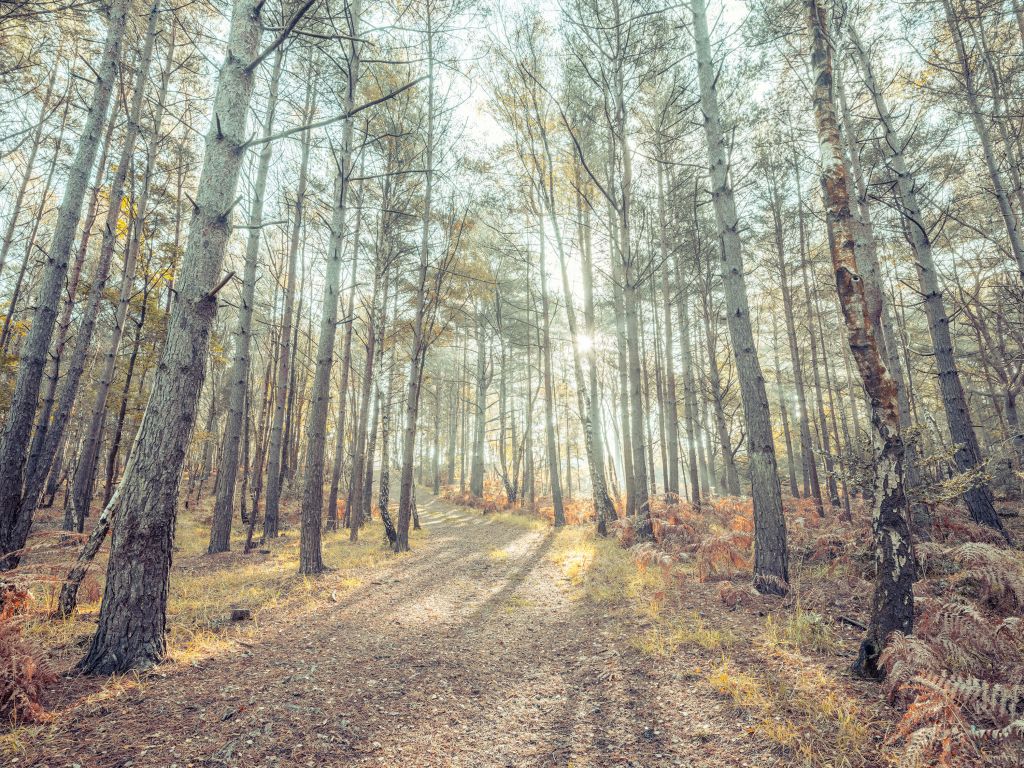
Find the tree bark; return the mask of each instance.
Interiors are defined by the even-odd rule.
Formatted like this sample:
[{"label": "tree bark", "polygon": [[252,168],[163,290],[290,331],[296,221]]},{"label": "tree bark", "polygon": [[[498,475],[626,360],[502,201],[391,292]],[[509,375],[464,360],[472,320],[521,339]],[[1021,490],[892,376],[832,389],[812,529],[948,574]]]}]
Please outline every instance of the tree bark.
[{"label": "tree bark", "polygon": [[912,586],[915,575],[915,565],[911,548],[903,481],[904,444],[900,434],[896,387],[884,364],[877,339],[879,331],[872,322],[867,307],[863,282],[858,273],[840,131],[833,100],[831,56],[828,39],[826,14],[816,0],[807,0],[807,23],[812,45],[811,60],[814,114],[821,155],[823,192],[829,229],[829,245],[840,303],[849,335],[849,345],[872,405],[872,422],[882,444],[876,467],[872,509],[877,571],[870,622],[854,668],[855,673],[872,677],[881,676],[878,659],[892,631],[908,633],[913,629],[914,609]]},{"label": "tree bark", "polygon": [[761,592],[783,594],[788,591],[788,558],[786,533],[767,395],[751,327],[735,200],[728,179],[728,155],[719,109],[704,0],[691,0],[694,21],[701,99],[709,158],[712,195],[722,246],[722,276],[728,315],[728,322],[740,386],[747,433],[747,442],[754,509],[755,547],[754,586]]},{"label": "tree bark", "polygon": [[36,304],[37,309],[21,350],[15,389],[0,442],[0,570],[16,567],[20,558],[18,551],[25,545],[31,521],[26,521],[21,512],[27,450],[42,377],[69,263],[69,257],[80,218],[82,204],[101,138],[115,82],[130,3],[126,0],[114,0],[108,11],[109,23],[101,59],[94,71],[96,79],[90,104],[58,213]]},{"label": "tree bark", "polygon": [[216,313],[218,287],[247,134],[246,124],[254,77],[248,66],[257,56],[261,33],[258,2],[237,0],[233,9],[226,56],[219,73],[203,163],[186,247],[176,278],[175,297],[167,328],[167,337],[147,406],[120,487],[103,512],[104,519],[116,518],[97,629],[88,652],[77,668],[84,673],[105,674],[149,667],[161,660],[166,648],[166,603],[178,490],[185,456],[195,423],[197,403],[204,378],[211,326]]}]

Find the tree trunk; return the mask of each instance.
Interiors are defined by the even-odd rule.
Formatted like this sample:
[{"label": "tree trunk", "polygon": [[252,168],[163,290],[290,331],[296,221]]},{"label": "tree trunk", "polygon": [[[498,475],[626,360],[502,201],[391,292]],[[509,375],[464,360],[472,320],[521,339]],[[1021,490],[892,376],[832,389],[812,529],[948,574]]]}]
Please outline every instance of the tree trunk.
[{"label": "tree trunk", "polygon": [[435,146],[434,33],[431,3],[427,3],[425,20],[428,74],[427,79],[427,129],[425,151],[424,197],[417,279],[417,297],[412,329],[409,376],[406,398],[406,409],[403,442],[397,534],[393,547],[396,552],[409,551],[408,535],[409,525],[415,507],[413,469],[421,388],[427,349],[424,334],[424,323],[427,307],[427,275],[430,253],[430,228],[433,200],[433,171]]},{"label": "tree trunk", "polygon": [[[280,77],[283,66],[284,50],[282,45],[274,54],[263,127],[263,137],[265,143],[260,151],[248,220],[248,234],[233,359],[229,377],[228,413],[225,427],[224,448],[218,471],[219,482],[212,520],[208,554],[229,551],[240,443],[243,426],[243,412],[248,384],[251,355],[252,324],[255,301],[255,290],[262,238],[264,199],[273,145],[268,139],[272,135]],[[308,154],[308,140],[303,143],[303,155]],[[309,109],[303,112],[304,119],[308,119]]]},{"label": "tree trunk", "polygon": [[186,450],[193,432],[198,399],[204,379],[211,326],[215,317],[224,253],[230,231],[230,214],[235,200],[254,76],[248,65],[256,58],[261,35],[259,5],[251,0],[239,0],[234,4],[225,60],[219,72],[211,122],[186,248],[176,278],[175,298],[167,327],[167,337],[148,403],[122,481],[102,516],[106,518],[117,515],[108,563],[106,585],[97,628],[87,655],[78,665],[80,672],[106,674],[150,667],[163,657],[166,646],[166,605],[177,497]]},{"label": "tree trunk", "polygon": [[541,319],[543,375],[543,381],[545,400],[545,430],[549,472],[549,482],[553,508],[553,523],[556,528],[565,525],[565,519],[558,453],[555,435],[554,395],[550,329],[550,313],[547,283],[545,238],[543,220],[541,218],[539,230],[539,262],[541,305]]},{"label": "tree trunk", "polygon": [[728,153],[719,111],[704,0],[692,0],[698,67],[705,132],[708,148],[713,203],[722,244],[722,276],[728,315],[728,322],[737,369],[747,430],[747,442],[754,509],[755,549],[754,586],[761,592],[782,594],[788,591],[788,559],[786,533],[767,395],[751,327],[737,214],[732,190],[728,180]]},{"label": "tree trunk", "polygon": [[130,3],[126,0],[114,0],[108,11],[109,24],[102,57],[94,71],[96,78],[91,101],[66,184],[35,305],[37,309],[21,350],[15,388],[0,444],[0,570],[15,567],[20,559],[19,551],[27,538],[31,521],[22,518],[21,504],[28,445],[42,377],[68,268],[70,253],[80,218],[82,205],[112,96]]},{"label": "tree trunk", "polygon": [[[165,65],[161,74],[161,84],[157,99],[147,153],[142,190],[135,207],[134,233],[126,253],[117,307],[115,311],[114,325],[105,356],[104,367],[97,385],[88,430],[80,450],[69,496],[70,502],[65,510],[64,529],[82,532],[91,501],[100,451],[107,400],[116,370],[118,350],[122,339],[135,284],[135,276],[153,176],[155,170],[162,118],[168,92],[171,69],[174,65],[175,33],[176,27],[172,27]],[[136,358],[141,335],[141,327],[132,350]]]},{"label": "tree trunk", "polygon": [[[353,166],[352,157],[353,117],[345,121],[342,139],[342,155],[334,190],[335,200],[323,294],[321,324],[310,408],[306,424],[306,455],[301,512],[300,558],[299,573],[308,575],[321,573],[323,569],[321,546],[321,527],[323,508],[324,459],[327,421],[330,396],[330,377],[334,358],[341,270],[347,210],[349,206],[348,193]],[[359,26],[362,0],[356,0],[349,7],[349,60],[345,110],[353,110],[359,74]]]},{"label": "tree trunk", "polygon": [[812,48],[813,105],[822,163],[822,185],[829,231],[829,244],[839,298],[849,336],[849,345],[871,403],[873,425],[882,444],[875,470],[875,484],[872,510],[877,570],[870,623],[853,670],[859,674],[874,677],[882,675],[877,659],[893,631],[908,633],[913,629],[914,610],[912,586],[915,575],[915,565],[911,549],[903,480],[904,444],[900,434],[896,387],[883,362],[877,339],[879,332],[868,314],[863,282],[857,272],[856,254],[840,133],[833,100],[831,59],[825,13],[816,0],[807,0],[807,19]]},{"label": "tree trunk", "polygon": [[983,459],[959,373],[944,300],[932,252],[932,245],[917,196],[915,178],[908,168],[904,155],[904,144],[898,133],[884,94],[875,81],[870,61],[855,32],[850,32],[861,67],[863,80],[873,100],[883,127],[886,148],[904,223],[904,230],[913,251],[931,339],[941,396],[954,449],[954,461],[960,473],[979,473],[979,477],[963,495],[973,521],[992,527],[1008,537],[994,507],[992,494],[984,478]]}]

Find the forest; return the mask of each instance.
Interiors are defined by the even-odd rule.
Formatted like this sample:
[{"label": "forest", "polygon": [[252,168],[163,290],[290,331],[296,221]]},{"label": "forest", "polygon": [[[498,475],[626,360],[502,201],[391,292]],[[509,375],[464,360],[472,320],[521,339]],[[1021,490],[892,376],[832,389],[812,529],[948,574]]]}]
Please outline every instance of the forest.
[{"label": "forest", "polygon": [[1024,766],[1024,433],[1016,404],[1024,386],[1024,11],[1022,0],[685,0],[2,0],[0,19],[0,757],[9,766],[441,766],[923,768]]}]

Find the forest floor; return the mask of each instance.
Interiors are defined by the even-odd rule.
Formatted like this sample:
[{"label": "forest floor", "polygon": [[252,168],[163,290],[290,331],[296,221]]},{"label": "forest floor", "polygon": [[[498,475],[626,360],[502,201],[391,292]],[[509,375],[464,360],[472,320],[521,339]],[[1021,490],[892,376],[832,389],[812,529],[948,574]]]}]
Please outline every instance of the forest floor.
[{"label": "forest floor", "polygon": [[[638,568],[630,554],[579,526],[553,533],[542,521],[509,515],[484,515],[425,495],[420,514],[426,533],[414,539],[412,553],[396,557],[384,553],[376,520],[361,535],[373,552],[316,580],[290,580],[288,590],[304,592],[301,600],[279,600],[249,621],[227,626],[202,642],[181,643],[168,661],[148,673],[104,679],[65,676],[46,693],[50,722],[17,728],[0,741],[7,765],[87,768],[141,766],[542,766],[723,767],[727,766],[879,766],[879,689],[850,679],[844,670],[856,648],[857,633],[832,630],[825,648],[804,657],[782,639],[794,626],[792,604],[785,608],[790,618],[773,626],[770,611],[784,610],[781,602],[725,607],[712,588],[689,578],[667,584],[668,573]],[[82,651],[82,628],[53,662],[65,672]],[[211,569],[209,556],[195,554],[176,559],[175,569]],[[350,546],[339,537],[327,539],[328,563],[332,549]],[[234,604],[244,605],[249,594],[239,586]],[[263,568],[278,567],[282,562],[265,558]]]}]

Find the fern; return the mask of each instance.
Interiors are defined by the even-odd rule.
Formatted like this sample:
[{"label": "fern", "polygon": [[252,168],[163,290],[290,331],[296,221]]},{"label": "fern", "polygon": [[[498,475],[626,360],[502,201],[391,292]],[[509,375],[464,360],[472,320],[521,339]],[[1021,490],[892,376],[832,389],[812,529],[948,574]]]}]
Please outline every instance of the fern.
[{"label": "fern", "polygon": [[889,699],[908,707],[889,741],[902,744],[900,765],[906,768],[922,766],[1017,766],[1024,764],[1024,670],[1024,627],[1018,613],[1024,601],[1024,562],[1016,551],[982,541],[970,541],[954,545],[933,542],[917,546],[918,559],[932,576],[923,586],[937,597],[922,596],[916,601],[918,617],[914,636],[893,635],[881,659],[888,672]]}]

